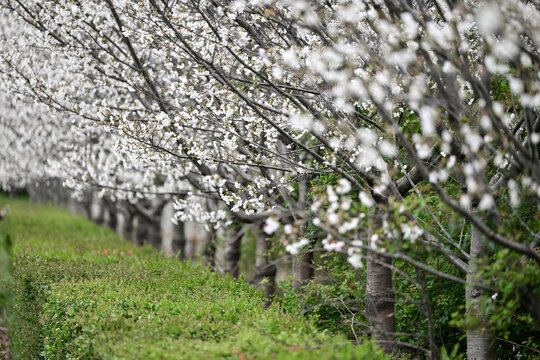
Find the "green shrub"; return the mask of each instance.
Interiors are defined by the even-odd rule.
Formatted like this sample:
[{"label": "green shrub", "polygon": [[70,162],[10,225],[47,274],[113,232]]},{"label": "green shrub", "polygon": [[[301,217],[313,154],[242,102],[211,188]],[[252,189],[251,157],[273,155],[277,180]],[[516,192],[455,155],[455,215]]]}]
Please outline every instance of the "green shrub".
[{"label": "green shrub", "polygon": [[10,307],[9,324],[13,340],[14,359],[233,359],[238,358],[261,359],[300,359],[313,358],[336,359],[370,359],[383,358],[382,353],[369,342],[356,346],[343,337],[319,330],[311,321],[294,314],[288,314],[276,305],[263,311],[263,296],[243,280],[238,281],[212,273],[200,264],[167,259],[151,248],[136,248],[111,232],[53,207],[42,205],[31,205],[24,201],[14,200],[9,218],[3,225],[14,237],[14,274],[10,284],[16,298]]}]

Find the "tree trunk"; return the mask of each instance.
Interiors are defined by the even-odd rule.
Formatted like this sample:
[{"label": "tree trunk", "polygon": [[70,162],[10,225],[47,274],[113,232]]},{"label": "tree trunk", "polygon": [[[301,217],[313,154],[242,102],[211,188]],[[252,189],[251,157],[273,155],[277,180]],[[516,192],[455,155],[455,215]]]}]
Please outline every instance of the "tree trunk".
[{"label": "tree trunk", "polygon": [[109,217],[108,216],[107,226],[112,230],[116,232],[117,230],[118,219],[117,214],[118,210],[116,205],[115,203],[107,202]]},{"label": "tree trunk", "polygon": [[175,255],[179,253],[179,259],[183,260],[186,259],[185,248],[186,244],[186,240],[184,228],[184,223],[178,221],[178,225],[175,225],[174,228],[172,248],[173,252]]},{"label": "tree trunk", "polygon": [[469,270],[467,274],[466,299],[466,308],[468,317],[474,317],[475,325],[467,330],[467,358],[470,360],[488,360],[493,358],[492,347],[493,341],[493,337],[489,330],[489,320],[487,314],[483,313],[480,302],[484,291],[477,286],[483,282],[483,280],[480,275],[479,258],[486,254],[487,241],[484,235],[477,229],[471,225],[471,236],[470,251]]},{"label": "tree trunk", "polygon": [[426,357],[431,360],[440,358],[440,353],[439,349],[436,344],[435,335],[435,326],[433,317],[431,300],[428,291],[428,287],[422,272],[419,268],[415,268],[416,276],[422,294],[424,311],[422,311],[427,319],[428,334],[429,344],[429,352]]},{"label": "tree trunk", "polygon": [[[372,334],[377,344],[386,353],[392,353],[396,351],[395,336],[395,312],[394,308],[395,302],[392,280],[391,259],[385,258],[369,253],[368,252],[366,274],[367,278],[365,296],[367,315]],[[382,228],[383,218],[385,215],[382,210],[378,210],[373,220],[373,228],[371,232],[373,234]]]},{"label": "tree trunk", "polygon": [[103,226],[108,226],[109,218],[109,209],[104,201],[102,201],[102,205],[103,209],[102,211],[103,213],[103,217],[99,224]]},{"label": "tree trunk", "polygon": [[301,252],[298,256],[293,256],[293,269],[294,281],[293,286],[297,289],[305,285],[312,279],[314,275],[313,258],[313,244],[310,243],[309,247],[305,250]]},{"label": "tree trunk", "polygon": [[91,220],[100,225],[102,225],[104,220],[104,207],[103,200],[99,198],[95,197],[94,196],[92,200],[91,211]]},{"label": "tree trunk", "polygon": [[27,188],[26,188],[29,195],[29,198],[30,202],[40,202],[39,189],[38,185],[35,183],[28,185]]},{"label": "tree trunk", "polygon": [[126,239],[126,240],[131,241],[132,237],[133,227],[133,215],[131,211],[122,205],[122,206],[123,207],[118,210],[122,212],[123,221],[121,222],[121,226],[119,226],[119,234]]},{"label": "tree trunk", "polygon": [[201,228],[198,224],[191,222],[187,223],[184,223],[184,227],[186,240],[185,249],[186,258],[190,259],[194,258],[200,254],[201,246],[201,238],[203,237]]},{"label": "tree trunk", "polygon": [[365,297],[367,313],[372,333],[375,338],[376,343],[383,349],[385,353],[391,353],[395,352],[395,323],[394,304],[395,302],[392,284],[392,273],[389,267],[382,265],[384,263],[391,265],[391,260],[371,254],[367,255],[367,284]]},{"label": "tree trunk", "polygon": [[161,249],[162,242],[161,229],[161,218],[160,214],[155,215],[151,221],[146,220],[144,225],[148,227],[147,234],[147,243],[156,249]]},{"label": "tree trunk", "polygon": [[131,226],[127,226],[132,230],[128,233],[129,236],[129,240],[134,244],[140,245],[139,244],[138,236],[139,230],[138,231],[139,224],[139,219],[137,215],[133,214],[131,216]]},{"label": "tree trunk", "polygon": [[241,255],[241,249],[242,239],[245,231],[241,224],[236,224],[236,226],[232,225],[231,229],[233,233],[227,237],[224,258],[224,272],[229,274],[235,278],[238,278],[239,274],[239,263]]},{"label": "tree trunk", "polygon": [[149,229],[148,222],[140,215],[136,215],[137,224],[136,229],[135,243],[140,246],[145,245],[143,244],[148,243],[148,233]]},{"label": "tree trunk", "polygon": [[203,253],[204,261],[205,265],[215,272],[216,266],[215,260],[216,254],[216,230],[211,227],[207,234]]},{"label": "tree trunk", "polygon": [[256,245],[256,260],[255,267],[256,265],[254,282],[257,284],[263,282],[264,296],[267,298],[265,306],[269,306],[271,302],[271,297],[275,292],[275,280],[277,271],[277,267],[272,263],[270,262],[270,258],[268,252],[271,248],[271,244],[261,227],[257,232]]},{"label": "tree trunk", "polygon": [[85,193],[85,195],[81,201],[82,201],[83,211],[84,215],[87,219],[91,219],[92,213],[92,197],[90,193]]}]

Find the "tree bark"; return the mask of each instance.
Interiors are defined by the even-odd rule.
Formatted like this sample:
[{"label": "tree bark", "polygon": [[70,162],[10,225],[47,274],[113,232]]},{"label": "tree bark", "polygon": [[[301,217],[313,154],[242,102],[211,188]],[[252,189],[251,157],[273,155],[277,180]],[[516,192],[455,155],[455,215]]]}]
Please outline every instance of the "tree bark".
[{"label": "tree bark", "polygon": [[203,232],[198,224],[191,222],[184,224],[185,235],[186,239],[185,250],[186,258],[191,259],[195,258],[200,254],[201,250],[201,239],[203,236]]},{"label": "tree bark", "polygon": [[216,266],[215,262],[216,250],[216,230],[211,227],[207,234],[206,242],[204,248],[203,254],[204,260],[205,265],[215,272]]},{"label": "tree bark", "polygon": [[150,221],[146,220],[144,225],[148,227],[147,234],[147,243],[156,249],[161,249],[161,244],[162,240],[161,233],[161,218],[159,214],[153,216],[153,219]]},{"label": "tree bark", "polygon": [[118,219],[117,214],[118,210],[116,204],[108,201],[107,202],[106,204],[108,208],[108,214],[109,214],[108,218],[107,225],[110,229],[116,232],[117,230]]},{"label": "tree bark", "polygon": [[161,215],[166,202],[157,200],[152,202],[144,200],[134,205],[134,211],[137,218],[137,230],[136,243],[139,245],[147,244],[157,249],[161,249],[162,238],[161,227]]},{"label": "tree bark", "polygon": [[312,279],[314,275],[313,258],[313,244],[310,243],[307,249],[303,251],[297,256],[293,256],[293,269],[294,281],[293,286],[297,289],[305,285]]},{"label": "tree bark", "polygon": [[[395,300],[392,281],[391,259],[382,257],[369,253],[367,257],[367,263],[366,274],[367,278],[365,296],[367,315],[372,334],[377,344],[386,353],[393,353],[396,351],[395,334]],[[373,220],[373,225],[372,234],[381,228],[384,214],[381,210],[378,210]]]},{"label": "tree bark", "polygon": [[94,198],[92,208],[93,206],[92,216],[92,220],[96,223],[100,225],[103,225],[105,215],[104,213],[105,208],[103,202],[103,200],[99,198]]},{"label": "tree bark", "polygon": [[84,215],[87,219],[91,219],[92,213],[92,196],[90,192],[86,192],[81,201],[82,203],[84,214]]},{"label": "tree bark", "polygon": [[182,260],[186,259],[185,249],[186,245],[186,240],[184,228],[184,223],[182,222],[178,222],[178,225],[174,225],[174,230],[172,248],[175,255],[179,253],[178,257]]},{"label": "tree bark", "polygon": [[26,189],[29,195],[29,198],[30,202],[40,202],[41,200],[39,193],[39,187],[37,183],[32,183],[27,186]]},{"label": "tree bark", "polygon": [[118,209],[122,215],[123,221],[118,225],[121,225],[118,230],[119,234],[127,240],[132,241],[133,226],[134,214],[130,204],[126,202],[120,202]]},{"label": "tree bark", "polygon": [[265,305],[266,307],[270,305],[271,301],[271,297],[275,292],[275,279],[277,271],[276,265],[270,262],[270,258],[268,252],[271,248],[271,243],[261,226],[257,232],[256,243],[256,260],[255,267],[256,265],[254,282],[257,284],[263,282],[262,286],[264,290],[264,295],[267,299]]},{"label": "tree bark", "polygon": [[367,257],[367,283],[365,297],[367,313],[372,333],[375,338],[376,343],[382,348],[385,353],[392,353],[396,351],[395,342],[395,321],[394,306],[395,302],[392,281],[392,273],[389,267],[382,265],[384,263],[391,265],[391,260],[386,258],[379,257],[370,253]]},{"label": "tree bark", "polygon": [[239,263],[241,255],[241,247],[244,230],[241,226],[239,227],[235,227],[234,232],[231,236],[227,238],[226,242],[226,246],[224,258],[224,272],[229,274],[235,278],[238,278],[239,274]]},{"label": "tree bark", "polygon": [[129,234],[128,232],[129,240],[134,244],[139,244],[138,239],[138,235],[139,219],[137,215],[133,214],[130,216],[131,225],[127,227],[130,229]]},{"label": "tree bark", "polygon": [[469,263],[469,270],[467,274],[466,299],[466,309],[468,317],[474,317],[475,325],[467,330],[467,358],[470,360],[486,360],[493,359],[492,347],[493,341],[493,336],[489,330],[490,326],[487,314],[483,313],[480,302],[482,297],[486,293],[477,286],[483,282],[480,272],[479,259],[487,253],[487,240],[483,234],[475,227],[471,226],[470,258]]},{"label": "tree bark", "polygon": [[432,306],[430,297],[428,293],[428,287],[422,272],[419,268],[415,268],[417,281],[421,288],[422,295],[423,301],[424,313],[427,319],[428,334],[429,344],[429,352],[427,355],[428,359],[440,359],[440,353],[439,349],[436,344],[435,337],[435,327],[432,310]]},{"label": "tree bark", "polygon": [[142,215],[136,215],[136,220],[137,220],[135,232],[135,244],[136,244],[140,246],[144,245],[145,242],[148,242],[148,225],[147,220],[146,222]]}]

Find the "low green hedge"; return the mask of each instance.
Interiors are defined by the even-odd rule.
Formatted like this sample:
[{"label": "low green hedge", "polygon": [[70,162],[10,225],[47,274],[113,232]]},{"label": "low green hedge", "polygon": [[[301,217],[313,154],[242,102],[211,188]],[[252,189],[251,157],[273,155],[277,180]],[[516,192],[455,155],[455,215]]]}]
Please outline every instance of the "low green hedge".
[{"label": "low green hedge", "polygon": [[263,310],[263,295],[242,280],[238,281],[212,273],[202,265],[165,258],[151,248],[136,248],[112,232],[52,206],[31,204],[24,200],[0,199],[0,203],[10,202],[11,212],[1,225],[3,232],[11,234],[14,254],[13,275],[9,285],[16,298],[9,305],[8,321],[15,359],[308,359],[374,359],[384,357],[369,341],[355,346],[342,337],[337,337],[320,331],[308,320],[275,307]]}]

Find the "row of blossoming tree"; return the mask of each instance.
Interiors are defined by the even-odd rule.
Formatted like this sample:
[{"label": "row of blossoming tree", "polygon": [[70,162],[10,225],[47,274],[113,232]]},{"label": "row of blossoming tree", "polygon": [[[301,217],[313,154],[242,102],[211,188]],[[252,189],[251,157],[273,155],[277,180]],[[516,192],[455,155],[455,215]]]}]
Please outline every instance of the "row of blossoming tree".
[{"label": "row of blossoming tree", "polygon": [[[256,278],[263,281],[267,297],[275,292],[277,250],[293,254],[297,286],[306,285],[322,252],[339,253],[359,277],[355,279],[365,292],[360,315],[367,324],[349,318],[352,334],[369,333],[386,352],[406,351],[437,359],[445,340],[435,334],[441,320],[432,314],[441,294],[431,283],[452,284],[463,306],[453,316],[453,324],[466,333],[466,352],[470,359],[537,355],[540,344],[533,341],[540,319],[540,222],[538,208],[540,201],[540,7],[526,0],[475,1],[243,0],[217,2],[204,0],[85,1],[2,0],[0,78],[4,90],[0,100],[0,185],[4,188],[64,188],[78,200],[96,193],[110,209],[122,208],[150,224],[155,223],[166,201],[174,201],[175,223],[203,222],[212,233],[226,234],[225,271],[237,276],[241,242],[247,226],[256,238]],[[412,328],[403,323],[407,301],[421,309]]]}]

